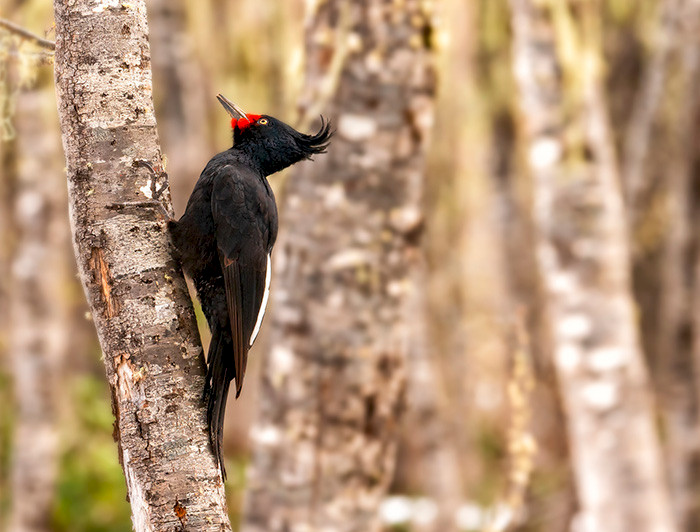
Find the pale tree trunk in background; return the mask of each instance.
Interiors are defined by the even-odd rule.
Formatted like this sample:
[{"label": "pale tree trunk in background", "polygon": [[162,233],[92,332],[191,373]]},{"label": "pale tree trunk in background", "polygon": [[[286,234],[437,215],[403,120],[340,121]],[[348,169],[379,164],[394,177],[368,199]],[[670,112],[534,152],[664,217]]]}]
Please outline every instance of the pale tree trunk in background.
[{"label": "pale tree trunk in background", "polygon": [[700,474],[696,465],[700,460],[700,434],[696,375],[700,367],[692,355],[692,334],[697,335],[692,323],[693,271],[692,267],[693,247],[693,187],[691,179],[697,151],[698,113],[698,89],[700,85],[700,1],[688,0],[679,11],[678,41],[680,45],[680,88],[673,122],[675,126],[670,135],[673,149],[671,161],[664,175],[667,229],[661,258],[659,315],[654,361],[657,372],[658,393],[665,420],[665,450],[676,519],[680,530],[691,532],[700,529]]},{"label": "pale tree trunk in background", "polygon": [[[675,530],[663,473],[660,448],[655,428],[647,374],[639,344],[630,293],[629,264],[624,215],[615,158],[600,87],[599,24],[596,1],[579,5],[575,19],[565,3],[540,4],[529,0],[511,0],[514,35],[514,72],[519,85],[522,116],[528,145],[527,156],[534,183],[539,265],[547,293],[548,311],[553,334],[555,363],[565,405],[578,493],[581,507],[574,523],[575,530],[589,532],[661,532]],[[558,39],[566,39],[567,48],[557,50],[556,29]],[[564,82],[568,90],[573,97],[564,102]]]},{"label": "pale tree trunk in background", "polygon": [[[452,25],[453,39],[451,54],[453,63],[445,75],[444,87],[459,87],[460,91],[448,110],[448,120],[460,122],[460,127],[451,135],[441,134],[435,145],[453,144],[451,154],[457,175],[451,192],[457,197],[456,206],[460,221],[455,239],[444,252],[446,256],[457,254],[457,293],[462,306],[459,324],[447,333],[454,336],[455,348],[444,370],[452,382],[453,396],[453,420],[461,440],[462,465],[467,494],[472,494],[492,478],[503,478],[491,460],[486,459],[480,444],[486,434],[498,441],[506,442],[508,428],[503,421],[508,415],[505,391],[508,372],[508,335],[511,324],[507,302],[505,268],[500,240],[495,196],[490,171],[490,122],[486,107],[481,103],[479,71],[475,61],[479,44],[476,26],[480,23],[478,8],[468,2],[460,2],[446,24]],[[473,31],[464,30],[463,23],[475,19]],[[505,491],[506,482],[504,478],[497,491]],[[447,300],[456,296],[447,293]]]},{"label": "pale tree trunk in background", "polygon": [[[464,330],[450,327],[450,320],[442,320],[441,312],[454,310],[444,303],[454,294],[454,286],[444,282],[446,277],[421,268],[415,271],[414,285],[422,288],[414,292],[415,317],[407,359],[407,408],[399,445],[399,458],[393,488],[402,493],[419,493],[435,504],[436,513],[433,519],[414,515],[409,527],[417,532],[449,532],[457,530],[456,516],[466,494],[463,482],[463,458],[469,454],[459,444],[469,412],[464,411],[451,393],[450,383],[455,383],[460,400],[467,395],[463,385],[463,374],[452,365],[456,359],[463,362],[466,357],[465,351],[448,349],[431,341],[441,332],[430,329],[435,324],[459,335]],[[435,227],[428,226],[423,247],[428,254],[432,248],[435,255],[443,258],[434,268],[443,273],[451,268],[444,248],[436,249],[447,238],[454,249],[454,241],[439,230],[447,231],[438,221]],[[466,68],[452,69],[447,65],[435,65],[444,87],[461,87],[456,91],[451,91],[460,101],[464,101],[463,86],[457,85],[450,74],[463,74]],[[470,8],[459,0],[448,5],[442,4],[441,16],[451,16],[462,32],[459,37],[469,32],[463,31],[467,17],[455,17],[452,9]],[[448,143],[433,147],[461,152],[465,145],[458,145],[458,140],[454,144]],[[451,49],[455,54],[466,49],[460,39]],[[453,54],[444,54],[441,58],[446,62],[453,58]],[[457,109],[452,107],[450,116],[445,119],[452,121]],[[450,180],[451,185],[465,177],[461,175]],[[434,175],[433,170],[428,162],[427,175]],[[454,43],[458,36],[453,34],[449,42]],[[450,177],[443,174],[438,178],[443,181]],[[460,260],[459,254],[453,253],[453,259]],[[421,509],[415,504],[416,515]],[[459,313],[454,313],[455,318],[459,319]],[[456,340],[449,337],[448,342]]]},{"label": "pale tree trunk in background", "polygon": [[697,0],[665,0],[659,3],[659,15],[650,58],[645,70],[624,139],[623,181],[627,196],[632,248],[637,263],[638,303],[641,307],[643,328],[651,374],[663,418],[664,448],[676,521],[680,530],[695,531],[700,527],[700,501],[697,496],[700,485],[700,473],[696,465],[700,457],[700,431],[698,427],[698,399],[695,377],[697,365],[692,356],[693,332],[692,315],[694,284],[692,262],[697,252],[697,241],[692,237],[696,204],[693,179],[696,154],[697,105],[700,4]]},{"label": "pale tree trunk in background", "polygon": [[[12,370],[10,356],[10,289],[11,283],[10,274],[14,241],[12,237],[16,159],[14,145],[8,125],[12,125],[9,115],[12,92],[10,81],[11,70],[7,55],[3,49],[0,61],[0,457],[9,457],[12,450],[11,431],[14,418],[14,402],[13,391],[10,386]],[[9,509],[11,501],[11,461],[0,459],[0,507]],[[0,512],[0,531],[8,531],[10,511]],[[2,2],[0,6],[4,13],[10,14],[15,5]],[[7,46],[4,42],[6,35],[0,34],[0,49]]]},{"label": "pale tree trunk in background", "polygon": [[69,235],[59,139],[53,134],[53,120],[46,120],[51,102],[47,93],[31,91],[19,94],[17,113],[14,120],[17,131],[16,149],[17,157],[13,213],[14,248],[9,289],[10,357],[15,390],[14,433],[11,493],[10,531],[15,532],[39,532],[49,530],[56,478],[59,447],[58,434],[62,378],[71,320],[70,309],[65,297],[66,288],[72,278],[65,252],[69,245]]},{"label": "pale tree trunk in background", "polygon": [[501,504],[508,489],[505,458],[489,456],[482,441],[491,437],[506,446],[508,408],[506,392],[513,347],[510,339],[519,312],[525,309],[537,372],[537,384],[532,396],[532,425],[538,448],[523,530],[568,531],[575,502],[564,423],[543,320],[542,295],[537,274],[533,224],[530,214],[530,187],[528,181],[516,173],[516,144],[509,50],[489,44],[499,33],[504,43],[508,42],[508,13],[489,2],[442,1],[440,11],[449,38],[440,55],[441,93],[436,129],[441,136],[431,147],[430,183],[435,190],[435,180],[445,180],[442,193],[436,192],[426,239],[434,269],[430,277],[431,316],[435,331],[431,339],[436,342],[453,341],[443,352],[445,382],[449,383],[449,406],[452,410],[453,432],[459,436],[462,472],[467,495],[492,491],[492,503]]},{"label": "pale tree trunk in background", "polygon": [[[444,378],[437,360],[439,354],[428,343],[428,334],[426,328],[426,308],[423,290],[413,291],[412,330],[408,333],[411,343],[408,347],[407,370],[407,407],[403,433],[404,445],[410,445],[413,461],[402,466],[413,468],[419,474],[418,489],[435,504],[437,512],[433,520],[415,519],[410,528],[416,532],[451,532],[457,530],[456,521],[457,512],[464,498],[458,445],[451,428]],[[423,287],[427,281],[422,268],[413,275],[413,287]]]},{"label": "pale tree trunk in background", "polygon": [[[2,176],[0,180],[0,379],[0,456],[9,456],[11,442],[9,438],[1,436],[10,432],[13,407],[13,400],[12,391],[8,385],[11,371],[9,356],[9,296],[12,243],[11,239],[4,235],[11,235],[12,220],[11,216],[13,201],[12,194],[13,180],[9,178],[13,174],[14,154],[9,142],[3,139],[0,143],[0,172]],[[0,503],[5,507],[9,507],[11,490],[10,481],[10,464],[5,461],[0,460]],[[0,531],[6,531],[9,515],[1,515],[0,520]]]},{"label": "pale tree trunk in background", "polygon": [[495,239],[502,247],[505,290],[505,302],[501,315],[516,321],[518,312],[522,312],[522,321],[527,332],[529,349],[535,378],[535,386],[530,395],[527,407],[532,413],[529,425],[537,445],[534,468],[526,500],[525,520],[521,524],[523,530],[545,530],[549,532],[568,532],[577,504],[573,476],[570,465],[569,448],[565,430],[565,419],[551,354],[551,341],[548,334],[544,296],[537,265],[535,229],[531,213],[531,183],[518,171],[516,141],[514,109],[507,107],[501,116],[493,118],[493,131],[491,173],[496,198],[491,208],[498,217],[497,223],[499,231]]},{"label": "pale tree trunk in background", "polygon": [[[488,8],[478,2],[444,1],[439,11],[444,23],[440,28],[450,35],[439,55],[441,93],[436,128],[440,138],[431,146],[428,190],[431,195],[426,246],[432,265],[426,292],[430,307],[431,330],[430,345],[433,356],[440,362],[443,378],[437,393],[446,395],[446,408],[451,425],[441,444],[442,451],[453,454],[459,472],[432,474],[445,492],[453,492],[452,500],[438,500],[445,510],[454,505],[456,496],[470,496],[479,491],[484,504],[490,504],[498,493],[505,489],[502,472],[504,460],[486,458],[484,438],[505,443],[507,427],[502,421],[507,414],[505,392],[508,364],[507,330],[509,326],[506,309],[504,268],[499,246],[498,226],[490,170],[490,118],[481,91],[487,84],[478,60],[482,21]],[[498,96],[490,95],[489,104],[497,106]],[[412,386],[411,395],[418,393]]]},{"label": "pale tree trunk in background", "polygon": [[[59,0],[54,3],[57,39],[55,69],[59,109],[66,160],[73,237],[78,267],[101,343],[116,417],[115,429],[136,531],[187,530],[230,530],[221,477],[209,445],[203,400],[204,364],[192,308],[181,271],[171,257],[163,214],[151,197],[150,173],[134,164],[138,160],[161,162],[153,110],[150,62],[145,4],[142,0],[117,5],[79,0],[68,5]],[[168,191],[163,199],[170,208]]]},{"label": "pale tree trunk in background", "polygon": [[[439,12],[445,24],[441,27],[449,36],[446,47],[436,58],[441,89],[440,104],[436,110],[436,130],[441,132],[440,138],[431,145],[428,158],[427,207],[428,220],[424,242],[427,256],[432,268],[426,280],[425,288],[429,319],[430,357],[439,364],[435,369],[442,375],[441,389],[431,392],[445,395],[446,416],[449,426],[443,446],[453,446],[458,469],[439,481],[462,485],[454,496],[468,496],[488,475],[477,450],[478,432],[495,417],[474,400],[476,384],[482,377],[487,388],[493,385],[493,373],[485,378],[487,358],[477,356],[487,349],[471,351],[473,336],[468,333],[469,322],[468,313],[477,314],[469,307],[473,300],[464,297],[469,291],[471,279],[466,273],[468,258],[465,254],[471,241],[469,229],[476,214],[469,209],[475,201],[471,180],[481,183],[486,164],[484,140],[480,138],[475,142],[475,131],[484,129],[482,107],[475,105],[476,66],[474,60],[479,36],[478,32],[479,8],[476,3],[453,0],[442,3]],[[410,467],[415,460],[399,463],[398,475],[404,467]],[[443,514],[453,503],[442,500]],[[410,431],[404,439],[413,439],[415,431]],[[454,161],[454,166],[445,165],[443,161]],[[411,395],[417,392],[410,385]]]},{"label": "pale tree trunk in background", "polygon": [[251,474],[245,531],[318,531],[371,532],[379,529],[377,509],[393,476],[397,434],[405,403],[406,358],[416,317],[414,272],[423,268],[419,240],[423,217],[421,207],[424,150],[432,119],[434,80],[430,59],[432,14],[416,0],[400,4],[386,0],[330,1],[314,5],[307,31],[307,115],[322,110],[332,118],[338,130],[327,155],[321,156],[290,179],[280,225],[284,232],[277,247],[272,291],[274,300],[272,351],[265,363],[260,420],[253,433],[254,461]]}]

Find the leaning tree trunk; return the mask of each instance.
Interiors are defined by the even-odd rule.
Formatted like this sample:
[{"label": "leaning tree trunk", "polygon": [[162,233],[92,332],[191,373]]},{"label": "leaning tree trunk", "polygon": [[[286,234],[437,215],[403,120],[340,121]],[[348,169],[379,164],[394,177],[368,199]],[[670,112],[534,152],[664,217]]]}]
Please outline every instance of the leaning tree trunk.
[{"label": "leaning tree trunk", "polygon": [[[180,269],[171,258],[163,213],[153,197],[150,172],[135,163],[139,160],[161,163],[152,100],[152,89],[145,1],[137,0],[127,3],[56,0],[56,83],[66,159],[72,228],[78,267],[100,339],[116,417],[115,429],[136,531],[187,530],[230,530],[221,477],[209,445],[203,404],[204,364],[192,307]],[[170,210],[169,193],[165,194],[166,206]]]},{"label": "leaning tree trunk", "polygon": [[290,178],[281,224],[285,231],[277,248],[274,282],[273,348],[264,365],[261,418],[253,433],[255,453],[252,469],[245,531],[323,531],[370,532],[379,529],[377,509],[393,476],[398,425],[404,407],[405,359],[412,332],[415,284],[412,272],[422,264],[419,243],[423,217],[421,207],[424,149],[432,118],[434,79],[430,59],[432,27],[431,13],[417,0],[398,3],[389,0],[331,1],[315,4],[307,30],[307,102],[328,102],[322,110],[306,106],[307,114],[323,110],[332,118],[338,131],[328,153]]},{"label": "leaning tree trunk", "polygon": [[[576,531],[658,532],[675,530],[665,486],[646,370],[639,344],[630,292],[629,263],[625,223],[613,145],[601,92],[598,15],[595,1],[579,3],[575,21],[567,3],[511,0],[514,35],[514,68],[519,87],[530,170],[534,180],[535,214],[539,234],[538,250],[539,268],[544,282],[553,337],[555,363],[564,400],[580,504]],[[566,47],[558,40],[566,38]]]}]

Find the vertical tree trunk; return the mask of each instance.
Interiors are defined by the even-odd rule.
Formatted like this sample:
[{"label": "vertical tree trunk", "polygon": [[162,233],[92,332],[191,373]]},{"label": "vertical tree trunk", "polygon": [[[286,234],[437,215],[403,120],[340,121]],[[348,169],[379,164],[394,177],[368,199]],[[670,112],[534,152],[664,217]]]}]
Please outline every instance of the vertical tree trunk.
[{"label": "vertical tree trunk", "polygon": [[314,5],[307,32],[307,102],[328,102],[326,108],[305,107],[312,116],[322,109],[332,117],[338,131],[328,153],[290,179],[280,227],[285,231],[277,248],[274,282],[273,348],[264,365],[261,418],[253,434],[255,453],[251,474],[246,530],[271,532],[311,530],[369,532],[378,530],[377,509],[393,475],[398,424],[404,407],[405,359],[412,333],[415,283],[412,274],[422,263],[418,244],[423,218],[421,207],[424,149],[432,118],[434,79],[430,59],[433,14],[419,1],[362,0],[354,3],[332,0]]},{"label": "vertical tree trunk", "polygon": [[[411,343],[407,351],[407,386],[410,391],[407,398],[406,413],[402,437],[402,444],[410,444],[416,461],[404,465],[418,473],[419,481],[416,486],[434,502],[437,511],[433,520],[411,524],[414,532],[452,532],[457,530],[456,516],[464,496],[460,465],[459,447],[449,419],[450,410],[447,405],[446,388],[438,360],[438,353],[428,345],[426,306],[423,290],[413,290],[412,330],[410,334]],[[424,271],[417,271],[413,277],[413,286],[422,287],[426,285],[427,279]]]},{"label": "vertical tree trunk", "polygon": [[[222,480],[209,446],[203,401],[204,365],[192,308],[181,272],[170,256],[163,214],[153,197],[150,172],[135,165],[138,159],[161,163],[153,110],[150,62],[145,1],[121,2],[54,1],[57,40],[55,70],[59,108],[66,159],[73,238],[79,270],[99,336],[112,393],[116,436],[125,474],[135,530],[229,530]],[[168,191],[164,198],[170,210]]]},{"label": "vertical tree trunk", "polygon": [[12,473],[12,504],[9,530],[16,532],[43,532],[49,530],[59,451],[58,433],[61,378],[68,342],[70,315],[65,298],[65,287],[71,276],[65,255],[69,240],[66,220],[64,191],[60,186],[60,147],[58,139],[52,134],[53,122],[42,119],[47,110],[42,108],[42,102],[48,94],[35,90],[19,94],[17,114],[14,121],[17,132],[16,146],[17,157],[12,226],[15,238],[8,303],[10,327],[10,352],[15,394],[14,435]]},{"label": "vertical tree trunk", "polygon": [[692,355],[692,335],[700,334],[692,326],[693,285],[697,281],[693,279],[692,259],[697,250],[693,248],[693,194],[692,171],[697,153],[698,109],[698,89],[700,85],[700,1],[690,0],[678,8],[679,27],[677,39],[680,45],[679,97],[674,116],[674,126],[669,136],[672,154],[663,177],[665,189],[667,229],[660,262],[659,315],[654,353],[660,405],[663,411],[665,424],[665,452],[675,516],[680,530],[691,532],[700,529],[700,501],[697,496],[700,485],[700,472],[695,465],[700,459],[700,446],[698,424],[698,386],[695,378],[700,367]]},{"label": "vertical tree trunk", "polygon": [[[12,254],[12,241],[4,235],[11,235],[12,222],[14,174],[14,152],[11,143],[4,137],[5,129],[1,127],[0,132],[0,210],[0,280],[0,508],[9,508],[11,491],[10,455],[10,433],[13,416],[13,395],[9,385],[11,369],[9,338],[10,334],[10,307],[9,302],[11,281],[10,277]],[[0,100],[4,100],[8,90],[6,64],[0,63]],[[9,525],[9,511],[0,516],[0,532],[6,532]],[[0,107],[0,115],[6,111]]]},{"label": "vertical tree trunk", "polygon": [[[517,325],[516,330],[520,329],[522,318],[527,348],[527,358],[531,357],[536,385],[529,395],[526,407],[533,413],[528,428],[532,430],[537,446],[534,469],[528,488],[525,515],[526,519],[517,530],[545,530],[549,532],[568,532],[576,507],[576,498],[573,475],[571,471],[568,441],[564,430],[565,418],[552,358],[544,305],[544,295],[537,266],[535,229],[530,207],[531,185],[519,172],[516,153],[515,108],[508,105],[501,115],[493,118],[492,166],[491,170],[495,199],[490,213],[497,213],[498,232],[493,240],[501,246],[505,291],[504,303],[500,313],[502,317],[513,315]],[[518,356],[519,348],[509,350]]]},{"label": "vertical tree trunk", "polygon": [[[502,360],[498,341],[480,343],[470,328],[481,318],[483,338],[494,332],[493,323],[479,305],[487,306],[499,298],[497,294],[486,303],[470,290],[475,284],[485,288],[484,278],[474,279],[467,270],[476,271],[493,257],[487,252],[469,258],[468,251],[479,248],[473,227],[484,228],[484,224],[473,223],[479,216],[473,206],[484,204],[483,197],[476,199],[487,176],[487,140],[476,133],[484,131],[485,106],[479,101],[477,56],[481,5],[476,2],[449,0],[441,2],[440,15],[445,21],[440,27],[449,37],[436,58],[441,88],[440,102],[436,110],[436,130],[441,131],[440,140],[431,145],[427,171],[430,178],[426,183],[428,219],[424,245],[431,268],[425,287],[430,330],[429,359],[437,362],[442,377],[441,389],[424,391],[411,384],[410,375],[420,376],[414,363],[409,369],[409,400],[419,401],[423,394],[444,393],[446,411],[442,416],[450,423],[442,445],[454,445],[454,452],[459,470],[446,475],[435,475],[435,481],[462,485],[455,495],[459,497],[458,503],[490,474],[476,443],[495,417],[494,411],[473,400],[480,380],[491,391]],[[415,442],[416,432],[409,413],[408,420],[410,431],[404,438]],[[420,460],[409,460],[398,467],[411,467]],[[440,501],[446,512],[452,501],[444,499]],[[490,282],[493,269],[489,266],[486,273]]]},{"label": "vertical tree trunk", "polygon": [[[555,362],[564,400],[581,509],[576,519],[576,530],[618,532],[633,530],[658,532],[675,530],[663,476],[659,445],[654,427],[647,374],[640,349],[630,294],[629,263],[624,216],[615,157],[601,91],[597,1],[577,4],[576,19],[565,2],[540,3],[529,0],[510,0],[514,32],[514,70],[519,86],[524,127],[528,144],[527,157],[534,183],[539,265],[547,293],[548,309],[554,341]],[[564,84],[570,97],[564,100]]]}]

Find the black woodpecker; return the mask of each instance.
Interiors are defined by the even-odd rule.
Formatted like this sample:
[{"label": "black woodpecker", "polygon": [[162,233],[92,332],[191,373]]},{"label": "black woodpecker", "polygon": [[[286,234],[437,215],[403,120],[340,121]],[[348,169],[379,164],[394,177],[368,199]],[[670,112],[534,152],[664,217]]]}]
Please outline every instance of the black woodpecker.
[{"label": "black woodpecker", "polygon": [[222,449],[223,424],[227,396],[231,380],[236,380],[236,398],[240,395],[245,375],[248,352],[259,332],[269,295],[271,275],[271,254],[278,230],[278,215],[273,192],[266,177],[313,155],[325,152],[332,134],[329,123],[321,116],[322,126],[315,135],[303,134],[271,116],[247,114],[220,93],[217,98],[232,118],[233,146],[210,160],[201,174],[190,197],[184,215],[177,221],[169,221],[169,228],[184,271],[192,278],[212,335],[207,358],[208,369],[205,386],[205,393],[211,444],[225,479]]}]

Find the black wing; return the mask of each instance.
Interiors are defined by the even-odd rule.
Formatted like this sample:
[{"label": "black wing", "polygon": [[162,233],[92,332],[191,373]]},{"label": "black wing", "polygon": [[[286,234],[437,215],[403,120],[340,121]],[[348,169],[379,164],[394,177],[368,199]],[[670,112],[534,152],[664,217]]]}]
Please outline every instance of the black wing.
[{"label": "black wing", "polygon": [[236,398],[241,394],[247,362],[248,351],[256,334],[264,311],[262,307],[269,284],[269,255],[268,251],[269,229],[269,219],[267,211],[267,192],[260,178],[251,173],[228,166],[214,181],[212,193],[212,213],[215,226],[217,246],[225,285],[227,306],[233,343],[233,359],[236,382]]}]

